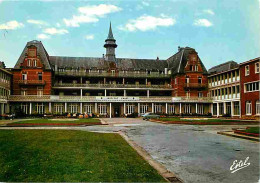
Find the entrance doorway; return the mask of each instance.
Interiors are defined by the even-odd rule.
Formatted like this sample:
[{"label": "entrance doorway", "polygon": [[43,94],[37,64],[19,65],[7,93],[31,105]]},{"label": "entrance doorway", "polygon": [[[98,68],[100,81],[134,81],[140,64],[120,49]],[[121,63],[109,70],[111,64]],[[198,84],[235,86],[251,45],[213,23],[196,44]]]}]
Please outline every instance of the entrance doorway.
[{"label": "entrance doorway", "polygon": [[120,105],[115,105],[114,108],[114,117],[120,117]]}]

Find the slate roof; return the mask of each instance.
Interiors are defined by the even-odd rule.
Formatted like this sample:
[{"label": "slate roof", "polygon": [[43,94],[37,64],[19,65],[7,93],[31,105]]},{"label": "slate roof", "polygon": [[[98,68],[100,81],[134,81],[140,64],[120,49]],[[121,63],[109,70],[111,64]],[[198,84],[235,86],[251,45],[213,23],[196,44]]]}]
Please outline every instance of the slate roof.
[{"label": "slate roof", "polygon": [[27,42],[27,43],[17,62],[14,68],[15,69],[20,69],[21,63],[24,61],[26,53],[27,53],[27,47],[32,46],[38,47],[37,48],[37,54],[39,55],[42,62],[46,70],[50,70],[51,68],[48,58],[49,56],[43,45],[41,41],[33,40],[34,41]]},{"label": "slate roof", "polygon": [[240,67],[239,66],[239,64],[237,62],[233,61],[230,61],[226,62],[222,64],[220,64],[209,69],[209,74],[214,74],[227,71],[233,69]]},{"label": "slate roof", "polygon": [[113,36],[112,27],[111,28],[111,23],[110,21],[110,26],[108,35],[107,40],[115,40]]},{"label": "slate roof", "polygon": [[[76,69],[80,68],[91,69],[91,68],[104,69],[108,68],[108,62],[105,61],[104,58],[90,57],[69,57],[55,56],[51,56],[49,57],[50,63],[51,65],[54,70],[55,66],[59,68],[72,68]],[[159,70],[164,71],[164,68],[167,68],[168,66],[167,62],[165,60],[149,59],[140,59],[122,58],[118,58],[116,59],[117,63],[117,67],[122,70],[127,70],[131,69],[136,70]]]},{"label": "slate roof", "polygon": [[[172,69],[172,75],[181,74],[185,73],[184,70],[187,63],[189,54],[190,52],[194,52],[195,50],[194,48],[186,47],[182,47],[184,48],[180,48],[178,52],[172,56],[167,59],[167,63],[169,64],[169,68]],[[201,65],[203,70],[203,74],[208,74],[207,70],[204,65],[199,58],[199,61]]]}]

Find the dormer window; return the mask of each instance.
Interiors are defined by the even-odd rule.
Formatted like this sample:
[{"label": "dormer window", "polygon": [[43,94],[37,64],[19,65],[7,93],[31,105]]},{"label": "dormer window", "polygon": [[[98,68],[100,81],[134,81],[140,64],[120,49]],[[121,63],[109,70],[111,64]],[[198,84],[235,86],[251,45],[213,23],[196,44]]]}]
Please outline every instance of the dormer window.
[{"label": "dormer window", "polygon": [[27,61],[27,66],[30,67],[31,67],[31,60],[29,58]]},{"label": "dormer window", "polygon": [[195,71],[198,71],[198,65],[195,65]]},{"label": "dormer window", "polygon": [[193,71],[193,67],[194,66],[190,65],[190,71]]},{"label": "dormer window", "polygon": [[201,84],[202,82],[202,78],[200,77],[198,77],[198,83]]},{"label": "dormer window", "polygon": [[24,73],[22,75],[22,80],[27,80],[27,75],[28,74]]},{"label": "dormer window", "polygon": [[33,61],[34,67],[37,67],[37,60],[35,60]]}]

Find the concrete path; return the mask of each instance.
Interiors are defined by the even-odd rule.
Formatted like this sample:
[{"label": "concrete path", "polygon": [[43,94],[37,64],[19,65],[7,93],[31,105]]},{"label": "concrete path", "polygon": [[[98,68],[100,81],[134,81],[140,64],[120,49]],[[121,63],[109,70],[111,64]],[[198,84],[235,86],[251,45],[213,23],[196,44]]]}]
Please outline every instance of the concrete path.
[{"label": "concrete path", "polygon": [[[259,143],[243,139],[238,139],[217,134],[218,131],[227,131],[240,126],[236,125],[220,126],[210,125],[206,126],[180,125],[166,125],[144,121],[140,119],[118,118],[114,118],[105,120],[109,125],[81,127],[37,127],[37,129],[68,129],[81,130],[100,132],[116,132],[120,131],[126,134],[128,138],[147,151],[152,157],[154,159],[164,165],[169,170],[175,173],[177,177],[178,177],[185,182],[198,182],[229,183],[233,182],[240,183],[254,183],[259,181]],[[235,160],[244,160],[248,157],[249,166],[231,174],[230,168]],[[19,127],[21,129],[36,129],[35,127],[29,127],[25,128]]]}]

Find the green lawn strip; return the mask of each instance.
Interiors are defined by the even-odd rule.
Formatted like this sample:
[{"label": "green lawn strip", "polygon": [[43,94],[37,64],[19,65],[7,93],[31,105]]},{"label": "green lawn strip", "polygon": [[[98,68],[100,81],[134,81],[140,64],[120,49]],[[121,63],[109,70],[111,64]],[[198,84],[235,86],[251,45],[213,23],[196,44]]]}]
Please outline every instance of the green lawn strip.
[{"label": "green lawn strip", "polygon": [[0,130],[0,181],[5,182],[9,181],[16,182],[84,182],[161,182],[166,181],[152,167],[137,154],[135,150],[131,148],[123,138],[117,134],[102,134],[79,131],[51,130]]},{"label": "green lawn strip", "polygon": [[18,124],[16,123],[23,124],[28,124],[39,123],[43,124],[52,123],[76,123],[74,124],[83,123],[97,123],[101,121],[98,119],[92,118],[88,118],[86,119],[76,119],[78,120],[70,119],[72,120],[67,119],[61,120],[62,119],[57,120],[47,119],[37,119],[27,120],[23,120],[12,123],[13,124]]},{"label": "green lawn strip", "polygon": [[259,134],[260,128],[260,127],[250,127],[246,129],[245,132],[250,133],[252,133]]}]

